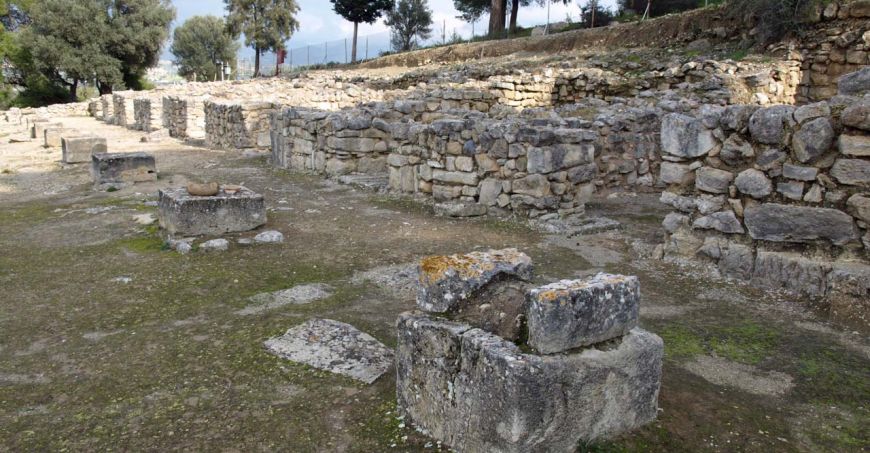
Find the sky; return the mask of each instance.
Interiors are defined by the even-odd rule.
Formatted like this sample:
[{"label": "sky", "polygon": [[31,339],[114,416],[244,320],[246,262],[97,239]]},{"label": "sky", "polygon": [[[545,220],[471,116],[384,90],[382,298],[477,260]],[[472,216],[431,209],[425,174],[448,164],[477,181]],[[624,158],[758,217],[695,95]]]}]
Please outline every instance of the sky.
[{"label": "sky", "polygon": [[[300,23],[300,28],[288,42],[287,49],[294,49],[294,58],[298,61],[307,57],[309,63],[323,57],[323,42],[330,42],[327,46],[327,58],[338,61],[344,58],[343,41],[345,37],[350,43],[353,32],[353,24],[334,14],[330,0],[297,0],[301,8],[296,18]],[[458,14],[453,5],[453,0],[429,0],[429,7],[433,12],[434,29],[438,30],[436,39],[440,40],[442,28],[446,28],[446,36],[451,36],[454,31],[466,38],[471,37],[472,25],[456,18]],[[225,16],[225,5],[223,0],[172,0],[178,14],[174,26],[179,25],[192,16],[207,15]],[[373,24],[360,24],[359,31],[361,37],[369,36],[370,56],[374,56],[379,50],[386,50],[389,45],[388,28],[383,22],[383,18]],[[579,17],[579,0],[571,0],[567,6],[559,0],[555,0],[550,7],[550,17],[552,22],[564,21],[569,13],[575,22]],[[544,24],[547,20],[547,8],[535,5],[521,9],[518,21],[521,26]],[[477,35],[484,33],[489,19],[484,17],[475,25],[474,30]],[[249,59],[253,54],[253,50],[243,48],[240,57]],[[615,0],[603,0],[606,7],[615,5]],[[360,41],[360,54],[364,53],[365,38]],[[167,47],[163,59],[173,59]]]}]

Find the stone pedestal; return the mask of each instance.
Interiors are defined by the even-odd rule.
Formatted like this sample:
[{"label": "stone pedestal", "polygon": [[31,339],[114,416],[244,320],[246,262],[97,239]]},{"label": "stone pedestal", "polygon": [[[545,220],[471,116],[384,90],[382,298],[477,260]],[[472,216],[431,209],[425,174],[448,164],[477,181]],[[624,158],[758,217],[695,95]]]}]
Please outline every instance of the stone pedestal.
[{"label": "stone pedestal", "polygon": [[107,142],[105,138],[84,136],[70,136],[61,138],[62,156],[62,161],[67,164],[78,163],[91,162],[93,154],[102,153],[107,153]]},{"label": "stone pedestal", "polygon": [[582,280],[566,280],[531,289],[532,263],[528,256],[513,249],[494,251],[426,258],[419,265],[418,307],[436,315],[414,312],[401,314],[397,323],[398,341],[396,360],[398,407],[417,428],[459,452],[574,452],[580,443],[611,436],[640,427],[656,418],[664,347],[661,338],[637,327],[640,294],[637,277],[603,274]]},{"label": "stone pedestal", "polygon": [[158,215],[160,226],[170,234],[191,235],[218,235],[230,232],[238,232],[251,230],[266,223],[266,210],[263,196],[245,188],[234,194],[229,194],[221,190],[216,196],[194,196],[189,194],[185,188],[161,190],[159,194],[159,208]]},{"label": "stone pedestal", "polygon": [[143,152],[135,152],[131,153],[97,153],[92,155],[92,175],[96,184],[121,184],[152,181],[156,181],[157,175],[155,160],[153,156]]},{"label": "stone pedestal", "polygon": [[44,147],[48,148],[52,148],[61,147],[62,143],[61,142],[63,135],[74,131],[69,130],[61,127],[52,127],[50,128],[46,128],[43,133]]}]

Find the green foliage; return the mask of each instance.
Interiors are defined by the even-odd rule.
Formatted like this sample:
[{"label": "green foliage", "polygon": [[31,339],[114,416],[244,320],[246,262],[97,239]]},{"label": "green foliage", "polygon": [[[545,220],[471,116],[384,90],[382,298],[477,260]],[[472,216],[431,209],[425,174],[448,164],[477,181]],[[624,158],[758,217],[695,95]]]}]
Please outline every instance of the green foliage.
[{"label": "green foliage", "polygon": [[228,29],[233,37],[245,36],[245,44],[255,49],[256,57],[255,76],[259,76],[259,59],[261,52],[283,50],[285,43],[300,26],[295,16],[300,10],[296,0],[224,0],[226,4],[228,13],[227,19]]},{"label": "green foliage", "polygon": [[236,57],[239,45],[226,31],[226,24],[223,19],[213,16],[196,16],[189,19],[174,31],[171,50],[179,67],[179,74],[189,79],[193,79],[195,73],[198,80],[212,80],[221,76],[222,65],[227,64],[235,71],[236,65]]},{"label": "green foliage", "polygon": [[392,8],[393,4],[392,0],[330,0],[334,7],[334,11],[348,21],[355,23],[372,23]]},{"label": "green foliage", "polygon": [[[699,0],[654,0],[649,3],[649,17],[655,17],[695,9],[699,7]],[[618,8],[622,11],[630,11],[639,16],[643,16],[647,8],[648,3],[647,0],[618,0]],[[700,0],[700,6],[704,6],[703,1],[705,0]]]},{"label": "green foliage", "polygon": [[728,14],[732,17],[740,18],[751,17],[756,20],[758,31],[756,36],[757,44],[764,45],[780,39],[787,35],[801,32],[818,12],[820,6],[825,4],[825,0],[729,0],[727,8]]},{"label": "green foliage", "polygon": [[432,12],[428,7],[428,0],[399,0],[393,9],[387,15],[386,25],[391,26],[391,43],[394,49],[401,51],[408,51],[418,46],[418,39],[424,40],[430,38],[432,31]]}]

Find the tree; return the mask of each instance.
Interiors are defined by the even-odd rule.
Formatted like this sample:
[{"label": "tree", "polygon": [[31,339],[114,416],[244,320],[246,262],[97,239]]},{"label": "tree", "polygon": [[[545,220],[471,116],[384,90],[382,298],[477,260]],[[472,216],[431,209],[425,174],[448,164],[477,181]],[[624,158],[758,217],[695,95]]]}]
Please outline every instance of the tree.
[{"label": "tree", "polygon": [[[475,22],[484,14],[496,10],[496,14],[490,14],[490,27],[489,32],[490,36],[496,37],[504,35],[505,27],[505,17],[510,11],[509,28],[510,34],[515,34],[517,30],[517,23],[520,7],[525,7],[530,5],[534,2],[541,6],[545,5],[547,0],[512,0],[509,6],[506,0],[454,0],[454,6],[460,13],[459,18],[471,22]],[[551,0],[567,4],[571,0]]]},{"label": "tree", "polygon": [[407,51],[417,46],[417,39],[427,39],[431,36],[432,12],[428,7],[428,0],[399,0],[393,9],[387,13],[386,24],[392,28],[391,43],[396,51]]},{"label": "tree", "polygon": [[78,85],[85,81],[96,80],[102,93],[110,93],[115,85],[124,83],[131,88],[140,88],[142,78],[147,68],[156,64],[163,44],[168,36],[168,30],[175,13],[167,0],[42,0],[35,3],[28,13],[32,23],[21,31],[22,54],[29,57],[30,62],[19,60],[18,70],[37,71],[49,80],[66,88],[69,92],[69,100],[76,100]]},{"label": "tree", "polygon": [[619,9],[623,11],[631,11],[639,16],[643,16],[649,5],[649,17],[657,17],[662,15],[694,9],[699,7],[699,0],[656,0],[652,1],[648,0],[618,0]]},{"label": "tree", "polygon": [[223,66],[228,65],[231,69],[236,69],[236,56],[240,46],[227,31],[226,23],[223,19],[215,16],[196,16],[189,19],[175,30],[173,34],[173,42],[170,50],[175,57],[181,75],[189,79],[194,78],[209,80],[215,79],[222,74]]},{"label": "tree", "polygon": [[228,12],[227,22],[229,31],[235,39],[244,33],[246,45],[255,48],[255,62],[254,77],[260,76],[260,56],[263,51],[276,51],[284,50],[285,43],[299,27],[299,23],[295,17],[300,9],[296,0],[225,0]]},{"label": "tree", "polygon": [[[581,22],[587,26],[587,28],[603,27],[609,25],[613,20],[615,15],[610,9],[601,5],[599,0],[588,0],[585,5],[581,5],[580,12],[581,18]],[[580,4],[583,0],[578,0]]]},{"label": "tree", "polygon": [[356,62],[357,49],[358,27],[360,23],[372,23],[393,7],[393,0],[330,0],[333,4],[335,12],[347,20],[354,24],[354,28],[352,48],[352,62]]}]

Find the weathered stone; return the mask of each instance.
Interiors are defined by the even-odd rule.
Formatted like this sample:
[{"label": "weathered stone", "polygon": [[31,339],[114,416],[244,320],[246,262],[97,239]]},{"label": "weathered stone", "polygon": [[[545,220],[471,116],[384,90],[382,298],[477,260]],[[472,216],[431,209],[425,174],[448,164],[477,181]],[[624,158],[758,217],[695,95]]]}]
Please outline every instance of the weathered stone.
[{"label": "weathered stone", "polygon": [[812,119],[830,116],[830,106],[825,102],[819,102],[811,104],[798,107],[794,112],[794,119],[800,124]]},{"label": "weathered stone", "polygon": [[476,217],[485,215],[487,212],[487,206],[483,204],[470,202],[449,202],[447,203],[437,203],[434,207],[435,213],[442,216],[462,218],[465,217]]},{"label": "weathered stone", "polygon": [[587,164],[593,161],[594,157],[594,146],[590,144],[586,145],[572,144],[559,144],[545,148],[533,148],[528,151],[528,162],[527,167],[529,173],[549,173],[583,164]]},{"label": "weathered stone", "polygon": [[131,153],[97,153],[92,155],[92,175],[96,184],[123,183],[130,183],[152,181],[158,179],[154,156],[141,152]]},{"label": "weathered stone", "polygon": [[777,185],[777,192],[789,199],[796,200],[801,200],[803,196],[804,183],[800,181],[789,181],[785,182],[779,182]]},{"label": "weathered stone", "polygon": [[521,194],[536,197],[545,197],[551,194],[551,186],[546,176],[538,174],[535,174],[513,181],[512,188],[513,193]]},{"label": "weathered stone", "polygon": [[735,180],[735,187],[742,193],[758,199],[768,196],[772,191],[772,184],[769,178],[761,171],[753,169],[748,169],[738,174]]},{"label": "weathered stone", "polygon": [[839,182],[843,184],[866,187],[870,187],[870,160],[856,159],[838,159],[829,173]]},{"label": "weathered stone", "polygon": [[870,131],[870,100],[863,100],[845,108],[841,115],[841,121],[843,125],[867,131]]},{"label": "weathered stone", "polygon": [[751,143],[745,140],[736,133],[728,137],[724,143],[719,156],[723,161],[732,166],[735,166],[748,159],[755,156],[755,151]]},{"label": "weathered stone", "polygon": [[755,205],[745,208],[744,218],[747,229],[753,239],[780,242],[809,242],[822,239],[829,240],[836,245],[843,245],[858,238],[858,232],[850,215],[835,209],[795,206],[770,203]]},{"label": "weathered stone", "polygon": [[682,196],[666,191],[661,194],[660,201],[663,203],[671,206],[680,211],[687,213],[693,213],[697,207],[697,201],[693,198]]},{"label": "weathered stone", "polygon": [[660,181],[666,184],[686,184],[692,181],[694,174],[690,169],[689,165],[663,161],[660,166],[660,175],[659,177]]},{"label": "weathered stone", "polygon": [[190,196],[185,188],[176,189],[164,189],[159,192],[158,215],[160,226],[170,234],[191,235],[218,235],[230,232],[248,231],[266,223],[266,211],[263,196],[244,188],[235,194],[222,193],[211,197]]},{"label": "weathered stone", "polygon": [[530,290],[528,294],[528,343],[541,354],[552,354],[598,343],[625,335],[637,325],[640,295],[639,283],[636,277],[600,273],[593,277],[583,280],[564,280]]},{"label": "weathered stone", "polygon": [[870,136],[848,135],[844,134],[840,135],[838,144],[840,153],[850,156],[870,157]]},{"label": "weathered stone", "polygon": [[830,265],[805,258],[797,254],[781,252],[774,252],[759,250],[756,257],[752,280],[754,285],[774,289],[785,289],[801,295],[812,296],[820,296],[825,294],[827,287],[827,275],[830,271]]},{"label": "weathered stone", "polygon": [[740,222],[736,217],[733,211],[721,211],[696,219],[693,223],[693,228],[698,229],[711,229],[730,234],[743,234],[745,231]]},{"label": "weathered stone", "polygon": [[224,251],[228,250],[229,246],[229,241],[223,238],[219,238],[203,242],[199,245],[199,249],[205,251]]},{"label": "weathered stone", "polygon": [[476,186],[478,182],[478,175],[475,173],[462,172],[438,170],[437,169],[432,172],[432,180],[452,184],[459,184],[472,186]]},{"label": "weathered stone", "polygon": [[662,120],[661,133],[660,138],[663,151],[674,156],[683,157],[697,157],[708,154],[716,145],[716,141],[711,130],[704,127],[701,121],[689,116],[676,113],[672,113],[665,116]]},{"label": "weathered stone", "polygon": [[702,191],[719,194],[724,193],[728,193],[728,189],[734,177],[733,173],[723,170],[717,169],[710,167],[701,167],[696,172],[695,185],[697,189]]},{"label": "weathered stone", "polygon": [[831,124],[828,118],[817,118],[803,124],[797,132],[793,135],[792,142],[792,147],[795,157],[801,162],[805,163],[817,158],[830,149],[833,143],[835,137],[835,133]]},{"label": "weathered stone", "polygon": [[420,285],[417,296],[417,305],[422,309],[429,312],[444,313],[458,310],[469,304],[480,290],[498,278],[513,277],[520,280],[529,280],[532,275],[532,263],[528,256],[514,249],[505,249],[486,252],[475,252],[464,255],[438,256],[428,257],[422,260],[419,265]]},{"label": "weathered stone", "polygon": [[62,137],[67,134],[76,132],[67,129],[61,128],[46,128],[43,134],[44,146],[47,148],[54,148],[62,146]]},{"label": "weathered stone", "polygon": [[848,212],[855,217],[860,220],[870,224],[870,196],[862,194],[854,194],[847,201]]},{"label": "weathered stone", "polygon": [[457,451],[477,452],[492,451],[516,453],[534,451],[573,452],[580,443],[614,435],[644,425],[656,417],[663,350],[661,339],[637,327],[605,349],[590,349],[567,355],[540,356],[522,353],[516,345],[494,335],[467,325],[434,319],[421,314],[405,313],[398,320],[397,372],[398,408],[419,429]]},{"label": "weathered stone", "polygon": [[327,319],[313,319],[288,330],[284,335],[267,340],[264,344],[268,351],[282,358],[353,378],[368,384],[373,383],[390,368],[393,358],[393,352],[371,336],[358,330],[349,324]]},{"label": "weathered stone", "polygon": [[789,164],[785,164],[783,167],[783,177],[800,181],[814,181],[818,173],[818,168],[801,166]]},{"label": "weathered stone", "polygon": [[835,262],[828,276],[828,283],[829,291],[828,298],[831,316],[839,322],[854,326],[859,329],[867,329],[870,325],[870,265],[856,262]]},{"label": "weathered stone", "polygon": [[271,310],[289,305],[304,305],[328,298],[334,293],[334,288],[328,285],[321,283],[312,283],[314,284],[299,285],[289,288],[267,293],[260,293],[250,297],[248,300],[254,303],[234,313],[245,316],[260,314]]},{"label": "weathered stone", "polygon": [[261,243],[280,243],[284,241],[284,236],[281,232],[273,230],[269,230],[261,232],[254,237],[254,242]]},{"label": "weathered stone", "polygon": [[673,233],[684,226],[688,226],[689,222],[689,217],[683,214],[673,212],[668,214],[663,221],[663,226],[665,230],[669,233]]},{"label": "weathered stone", "polygon": [[754,112],[749,121],[749,129],[753,139],[764,144],[779,145],[783,143],[787,132],[786,128],[792,121],[792,115],[795,108],[791,106],[779,105],[770,107],[762,108]]},{"label": "weathered stone", "polygon": [[749,280],[753,274],[755,257],[752,248],[746,245],[729,242],[726,246],[721,248],[721,255],[718,263],[718,267],[722,275],[732,278],[737,278],[743,280]]},{"label": "weathered stone", "polygon": [[96,153],[107,153],[107,142],[105,138],[84,136],[69,137],[62,137],[61,141],[62,153],[62,161],[66,164],[92,162],[92,155]]},{"label": "weathered stone", "polygon": [[748,127],[749,120],[752,115],[759,107],[754,105],[728,105],[724,110],[720,119],[720,123],[723,128],[727,130],[740,132]]},{"label": "weathered stone", "polygon": [[838,94],[845,95],[859,96],[866,93],[870,92],[870,67],[865,67],[858,71],[846,74],[840,77],[837,82],[838,86]]}]

